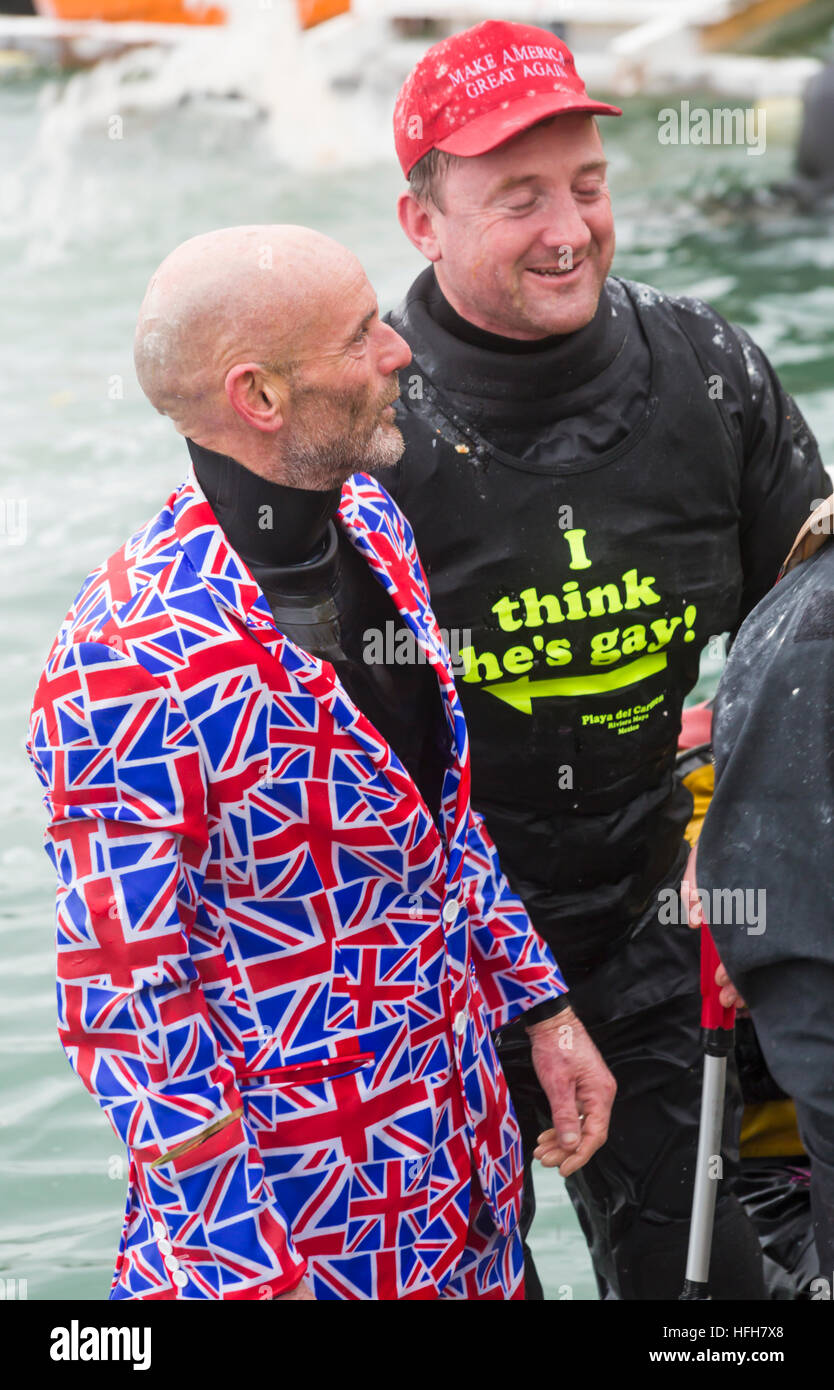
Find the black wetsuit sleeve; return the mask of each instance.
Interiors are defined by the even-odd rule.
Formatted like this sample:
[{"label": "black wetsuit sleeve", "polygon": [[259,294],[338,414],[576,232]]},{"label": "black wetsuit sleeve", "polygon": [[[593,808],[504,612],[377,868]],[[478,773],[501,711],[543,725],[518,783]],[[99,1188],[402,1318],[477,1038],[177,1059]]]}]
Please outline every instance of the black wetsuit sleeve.
[{"label": "black wetsuit sleeve", "polygon": [[742,627],[719,688],[714,724],[717,783],[698,845],[697,880],[718,951],[730,976],[748,1004],[767,1066],[781,1089],[796,1101],[801,1134],[812,1161],[812,1199],[816,1220],[815,1235],[821,1259],[834,1257],[834,1017],[834,934],[831,921],[834,851],[834,550],[830,544],[780,581]]},{"label": "black wetsuit sleeve", "polygon": [[829,545],[778,583],[744,624],[730,654],[716,696],[713,727],[716,785],[698,845],[697,879],[699,889],[756,889],[761,910],[755,923],[736,917],[724,922],[716,911],[711,923],[719,951],[735,984],[755,992],[755,972],[794,959],[814,959],[834,966],[834,933],[831,929],[831,893],[834,858],[834,751],[830,734],[834,723],[834,545]]},{"label": "black wetsuit sleeve", "polygon": [[739,427],[743,456],[740,507],[740,543],[744,581],[739,621],[743,620],[771,587],[798,531],[817,502],[832,492],[832,483],[821,461],[817,442],[796,402],[784,389],[769,359],[744,330],[733,324],[732,329],[741,347],[747,379],[746,391],[740,403]]}]

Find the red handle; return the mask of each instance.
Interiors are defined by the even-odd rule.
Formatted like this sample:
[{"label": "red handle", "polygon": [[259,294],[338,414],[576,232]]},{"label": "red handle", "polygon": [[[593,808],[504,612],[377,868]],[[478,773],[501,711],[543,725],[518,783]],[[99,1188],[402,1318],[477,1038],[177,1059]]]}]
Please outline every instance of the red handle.
[{"label": "red handle", "polygon": [[721,961],[708,927],[704,921],[701,926],[701,983],[702,1005],[701,1023],[703,1028],[733,1030],[735,1018],[735,1006],[726,1008],[720,1003],[719,994],[720,990],[715,981],[715,973]]}]

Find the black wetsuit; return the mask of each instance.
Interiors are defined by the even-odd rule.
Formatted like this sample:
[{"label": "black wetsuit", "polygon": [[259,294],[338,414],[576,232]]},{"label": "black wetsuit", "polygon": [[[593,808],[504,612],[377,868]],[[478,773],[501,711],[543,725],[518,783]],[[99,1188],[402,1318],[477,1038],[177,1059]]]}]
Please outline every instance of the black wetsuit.
[{"label": "black wetsuit", "polygon": [[[764,1057],[775,1080],[795,1101],[800,1132],[812,1165],[811,1194],[819,1278],[826,1281],[830,1299],[834,1277],[834,932],[831,909],[834,873],[834,545],[830,543],[780,581],[742,625],[717,693],[713,729],[717,787],[698,844],[698,883],[713,905],[712,930],[722,959],[750,1009]],[[757,930],[748,931],[716,895],[721,890],[756,894]],[[826,1297],[812,1283],[811,1297]]]},{"label": "black wetsuit", "polygon": [[811,78],[804,92],[802,122],[796,154],[794,176],[788,181],[776,186],[776,191],[793,196],[804,211],[812,211],[830,204],[834,197],[834,63],[829,63]]},{"label": "black wetsuit", "polygon": [[[399,467],[379,477],[411,520],[439,622],[467,668],[458,683],[472,742],[473,804],[484,814],[506,872],[560,963],[575,1005],[619,1081],[608,1145],[567,1184],[592,1251],[602,1295],[617,1298],[663,1298],[682,1282],[700,1091],[697,937],[685,926],[658,922],[659,894],[678,886],[687,854],[682,835],[692,802],[673,774],[682,700],[697,678],[700,651],[711,635],[733,630],[770,584],[811,502],[832,490],[807,425],[755,343],[698,300],[672,299],[613,277],[606,282],[594,320],[575,334],[533,343],[497,338],[464,321],[446,302],[429,267],[390,320],[412,348],[413,363],[401,373],[400,424],[407,446]],[[732,1074],[728,1094],[727,1159],[716,1227],[713,1297],[756,1297],[762,1288],[754,1234],[730,1190],[740,1101]],[[507,1029],[499,1041],[528,1154],[549,1117],[531,1067],[524,1030]],[[532,1187],[528,1180],[525,1226],[532,1216]],[[528,1260],[528,1297],[538,1282]]]}]

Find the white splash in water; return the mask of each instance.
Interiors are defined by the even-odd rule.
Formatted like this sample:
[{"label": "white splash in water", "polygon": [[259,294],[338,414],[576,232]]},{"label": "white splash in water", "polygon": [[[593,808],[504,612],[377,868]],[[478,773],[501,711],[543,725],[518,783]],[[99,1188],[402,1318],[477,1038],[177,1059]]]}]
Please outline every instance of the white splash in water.
[{"label": "white splash in water", "polygon": [[[382,23],[342,16],[312,30],[299,32],[290,0],[273,9],[255,10],[249,0],[240,0],[228,26],[196,26],[171,46],[130,50],[62,80],[46,83],[40,95],[41,119],[39,132],[20,169],[5,177],[2,192],[4,223],[0,235],[12,235],[25,242],[29,264],[60,262],[71,242],[97,241],[108,218],[113,241],[122,233],[121,216],[127,225],[130,212],[113,204],[111,171],[116,158],[153,160],[153,151],[184,140],[185,130],[193,130],[195,165],[205,149],[211,157],[220,152],[233,161],[241,146],[259,151],[265,178],[283,169],[318,174],[394,161],[391,115],[396,91],[414,58],[408,44],[392,44]],[[158,196],[165,196],[163,175]]]}]

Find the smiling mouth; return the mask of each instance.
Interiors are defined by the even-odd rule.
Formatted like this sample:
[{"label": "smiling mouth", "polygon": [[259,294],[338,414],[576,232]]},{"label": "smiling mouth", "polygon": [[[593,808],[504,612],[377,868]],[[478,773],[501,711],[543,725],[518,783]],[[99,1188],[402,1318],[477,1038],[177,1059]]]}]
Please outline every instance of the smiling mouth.
[{"label": "smiling mouth", "polygon": [[529,272],[542,278],[554,279],[563,278],[572,274],[579,270],[584,264],[584,257],[583,260],[568,268],[562,269],[555,267],[526,267]]}]

